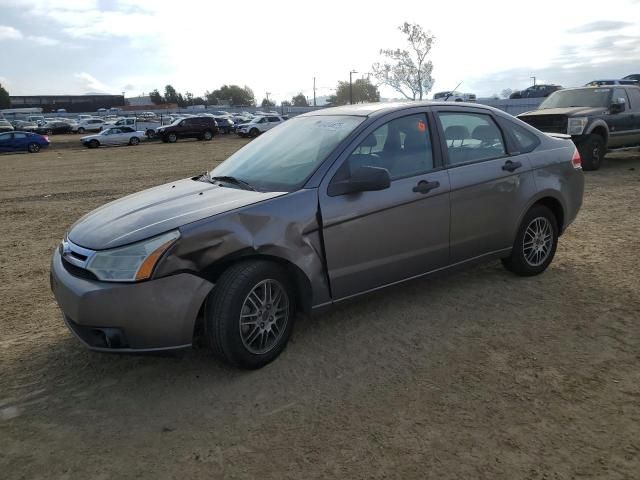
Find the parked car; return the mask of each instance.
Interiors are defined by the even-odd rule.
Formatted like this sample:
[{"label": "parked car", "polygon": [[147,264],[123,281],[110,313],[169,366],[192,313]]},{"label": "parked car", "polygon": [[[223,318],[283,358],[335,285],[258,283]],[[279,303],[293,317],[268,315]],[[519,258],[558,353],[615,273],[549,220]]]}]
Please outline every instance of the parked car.
[{"label": "parked car", "polygon": [[70,330],[91,349],[113,352],[166,350],[191,346],[195,332],[202,331],[216,356],[231,364],[256,369],[275,359],[286,346],[298,311],[309,313],[391,285],[484,260],[501,259],[508,270],[523,276],[541,274],[553,260],[559,237],[575,219],[582,202],[584,183],[577,149],[566,135],[549,136],[492,107],[438,102],[352,105],[300,114],[245,146],[210,172],[159,186],[117,200],[88,214],[73,225],[52,257],[51,286]]},{"label": "parked car", "polygon": [[38,127],[33,130],[35,133],[42,134],[50,135],[57,134],[67,134],[72,132],[72,126],[68,123],[60,121],[56,121],[52,122],[48,122],[43,125]]},{"label": "parked car", "polygon": [[144,131],[137,131],[130,127],[123,126],[121,127],[111,127],[103,130],[98,134],[86,136],[81,138],[81,143],[88,148],[97,148],[104,145],[126,145],[126,144],[134,146],[139,144],[144,139],[146,135]]},{"label": "parked car", "polygon": [[169,125],[160,127],[156,130],[156,134],[163,142],[174,143],[180,138],[196,138],[202,140],[211,140],[218,132],[218,127],[213,117],[207,116],[192,117],[177,119]]},{"label": "parked car", "polygon": [[37,153],[43,148],[47,148],[50,142],[47,137],[30,132],[15,131],[11,132],[0,133],[0,152],[16,152],[25,151],[31,153]]},{"label": "parked car", "polygon": [[260,134],[269,130],[279,125],[285,121],[285,119],[278,115],[266,115],[252,118],[249,122],[239,125],[236,129],[237,134],[243,137],[256,137]]},{"label": "parked car", "polygon": [[235,130],[235,126],[234,122],[230,117],[226,117],[222,116],[223,117],[214,117],[215,120],[218,126],[219,132],[229,134]]},{"label": "parked car", "polygon": [[607,150],[632,147],[640,144],[640,87],[622,85],[610,87],[586,87],[560,90],[549,96],[536,110],[524,113],[517,117],[544,132],[556,132],[570,135],[580,152],[584,170],[597,170],[601,165]]},{"label": "parked car", "polygon": [[42,125],[46,122],[43,116],[41,115],[30,115],[32,116],[28,116],[26,120],[30,122],[35,122],[38,126]]},{"label": "parked car", "polygon": [[10,122],[5,120],[0,120],[0,132],[9,132],[14,130],[14,128]]},{"label": "parked car", "polygon": [[637,85],[639,81],[630,79],[611,79],[607,80],[595,80],[588,83],[583,86],[597,86],[620,85]]},{"label": "parked car", "polygon": [[476,102],[476,95],[472,93],[465,93],[454,91],[445,91],[443,92],[439,92],[434,94],[433,99],[437,101],[467,102]]},{"label": "parked car", "polygon": [[72,125],[72,132],[82,134],[86,132],[97,132],[101,130],[105,124],[104,120],[95,118],[84,118],[79,120],[77,124]]},{"label": "parked car", "polygon": [[535,85],[521,91],[517,91],[512,93],[509,98],[511,99],[528,98],[537,98],[546,97],[556,91],[557,91],[563,88],[558,85],[549,85],[541,84],[539,85]]},{"label": "parked car", "polygon": [[23,120],[14,120],[10,122],[14,129],[14,130],[25,131],[32,131],[39,127],[38,126],[37,123]]},{"label": "parked car", "polygon": [[[138,131],[144,131],[146,136],[149,138],[155,138],[157,129],[161,126],[161,123],[149,117],[143,117],[139,118],[131,117],[118,119],[114,122],[109,124],[109,126],[123,127],[126,126]],[[106,128],[106,126],[102,128]]]}]

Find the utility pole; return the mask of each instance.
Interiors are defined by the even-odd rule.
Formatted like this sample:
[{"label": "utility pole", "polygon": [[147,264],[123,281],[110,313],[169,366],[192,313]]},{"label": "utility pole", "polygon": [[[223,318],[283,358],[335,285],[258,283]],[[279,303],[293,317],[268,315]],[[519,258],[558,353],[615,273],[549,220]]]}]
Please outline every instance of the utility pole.
[{"label": "utility pole", "polygon": [[269,96],[271,93],[272,92],[267,92],[269,91],[265,92],[267,102],[269,102]]},{"label": "utility pole", "polygon": [[350,100],[350,104],[353,104],[353,97],[352,78],[352,74],[354,73],[358,73],[357,71],[353,70],[352,69],[349,73],[350,77],[349,84]]},{"label": "utility pole", "polygon": [[316,104],[316,77],[313,77],[313,105],[315,108]]},{"label": "utility pole", "polygon": [[529,78],[533,79],[533,86],[537,85],[536,84],[536,76],[532,76]]}]

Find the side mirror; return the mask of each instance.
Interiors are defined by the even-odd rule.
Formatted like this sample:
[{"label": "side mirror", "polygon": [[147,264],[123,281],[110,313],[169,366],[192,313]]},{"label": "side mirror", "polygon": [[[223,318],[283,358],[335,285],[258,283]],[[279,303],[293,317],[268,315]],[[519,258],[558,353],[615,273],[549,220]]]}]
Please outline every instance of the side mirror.
[{"label": "side mirror", "polygon": [[626,100],[623,98],[617,98],[619,99],[614,99],[614,100],[611,105],[610,110],[611,113],[619,113],[625,111],[626,107]]},{"label": "side mirror", "polygon": [[349,178],[330,184],[328,190],[329,196],[336,196],[361,192],[382,190],[390,187],[390,175],[388,170],[384,168],[368,166],[361,166]]}]

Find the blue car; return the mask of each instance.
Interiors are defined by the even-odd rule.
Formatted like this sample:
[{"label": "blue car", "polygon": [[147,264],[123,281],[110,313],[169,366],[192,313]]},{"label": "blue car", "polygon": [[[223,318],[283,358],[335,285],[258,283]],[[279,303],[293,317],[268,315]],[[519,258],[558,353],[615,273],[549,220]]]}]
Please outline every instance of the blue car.
[{"label": "blue car", "polygon": [[47,137],[37,134],[29,132],[14,131],[12,132],[0,133],[0,152],[13,152],[26,151],[30,153],[37,153],[43,148],[48,147],[50,143]]}]

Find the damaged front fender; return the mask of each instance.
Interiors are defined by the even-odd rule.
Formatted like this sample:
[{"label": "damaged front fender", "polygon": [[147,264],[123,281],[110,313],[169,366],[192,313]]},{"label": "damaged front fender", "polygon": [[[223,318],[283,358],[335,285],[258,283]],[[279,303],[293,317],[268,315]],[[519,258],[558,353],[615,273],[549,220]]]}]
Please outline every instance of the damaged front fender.
[{"label": "damaged front fender", "polygon": [[157,267],[154,276],[159,277],[187,271],[206,277],[216,276],[231,263],[250,257],[260,257],[271,258],[289,266],[294,275],[292,279],[296,285],[305,309],[330,302],[331,298],[325,267],[321,234],[318,216],[318,198],[316,189],[305,189],[204,219],[180,227],[181,238]]}]

